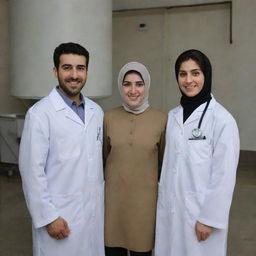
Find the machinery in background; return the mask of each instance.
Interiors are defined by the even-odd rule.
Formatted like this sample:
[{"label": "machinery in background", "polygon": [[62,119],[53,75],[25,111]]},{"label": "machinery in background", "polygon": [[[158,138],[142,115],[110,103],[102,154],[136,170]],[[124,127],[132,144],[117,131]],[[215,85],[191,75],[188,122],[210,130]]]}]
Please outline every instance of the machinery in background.
[{"label": "machinery in background", "polygon": [[24,124],[24,120],[25,116],[24,115],[16,114],[9,114],[7,115],[0,115],[0,161],[4,164],[7,171],[8,176],[12,176],[14,172],[14,169],[17,169],[19,150],[19,146],[22,132]]}]

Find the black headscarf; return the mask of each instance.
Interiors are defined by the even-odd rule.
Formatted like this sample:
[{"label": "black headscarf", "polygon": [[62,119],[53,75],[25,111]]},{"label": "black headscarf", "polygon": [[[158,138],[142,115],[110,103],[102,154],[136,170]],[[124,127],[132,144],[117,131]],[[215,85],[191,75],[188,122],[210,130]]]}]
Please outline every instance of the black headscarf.
[{"label": "black headscarf", "polygon": [[180,102],[183,108],[183,122],[185,122],[187,118],[191,115],[194,110],[202,104],[206,102],[211,99],[211,92],[212,72],[212,68],[209,60],[206,55],[199,51],[200,50],[190,49],[180,54],[176,61],[175,65],[175,69],[176,79],[178,81],[179,70],[182,63],[190,59],[194,60],[199,66],[203,73],[205,78],[203,87],[201,91],[196,95],[192,97],[187,96],[180,90],[182,94],[182,96]]}]

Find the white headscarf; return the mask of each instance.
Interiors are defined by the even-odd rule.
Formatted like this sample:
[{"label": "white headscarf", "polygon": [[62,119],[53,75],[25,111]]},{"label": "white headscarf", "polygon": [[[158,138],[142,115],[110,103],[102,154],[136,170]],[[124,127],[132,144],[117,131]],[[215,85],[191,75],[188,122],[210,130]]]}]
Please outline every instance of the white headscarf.
[{"label": "white headscarf", "polygon": [[[121,68],[121,69],[118,76],[118,85],[119,91],[123,101],[122,105],[126,111],[136,114],[139,114],[145,111],[149,106],[148,100],[150,84],[150,75],[146,67],[142,64],[138,62],[129,62]],[[127,72],[133,70],[134,70],[140,73],[143,79],[145,86],[145,92],[144,97],[142,101],[139,106],[133,107],[129,106],[125,100],[125,98],[123,94],[122,86],[124,78]]]}]

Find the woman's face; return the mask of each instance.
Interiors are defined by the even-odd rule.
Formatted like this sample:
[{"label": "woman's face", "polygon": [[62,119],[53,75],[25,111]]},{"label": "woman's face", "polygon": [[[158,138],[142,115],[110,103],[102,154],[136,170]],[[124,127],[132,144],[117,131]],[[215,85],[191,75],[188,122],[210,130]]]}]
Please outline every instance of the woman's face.
[{"label": "woman's face", "polygon": [[143,100],[145,96],[145,85],[142,79],[139,74],[134,73],[130,73],[125,76],[122,85],[122,90],[124,99],[127,104],[131,107],[136,107],[140,105]]},{"label": "woman's face", "polygon": [[196,96],[202,89],[204,85],[205,78],[203,73],[199,66],[194,60],[190,59],[189,60],[182,62],[179,70],[178,77],[178,83],[181,90],[186,96],[191,97]]}]

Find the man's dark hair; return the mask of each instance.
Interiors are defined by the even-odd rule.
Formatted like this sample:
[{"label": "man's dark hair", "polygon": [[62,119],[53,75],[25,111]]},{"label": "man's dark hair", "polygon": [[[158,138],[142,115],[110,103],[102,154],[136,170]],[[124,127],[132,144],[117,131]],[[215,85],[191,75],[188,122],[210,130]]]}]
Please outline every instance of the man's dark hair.
[{"label": "man's dark hair", "polygon": [[58,70],[60,61],[60,56],[63,54],[74,54],[78,55],[85,56],[86,60],[86,68],[88,68],[89,58],[89,52],[82,46],[76,43],[70,42],[66,43],[63,43],[56,47],[53,55],[53,59],[55,68]]}]

